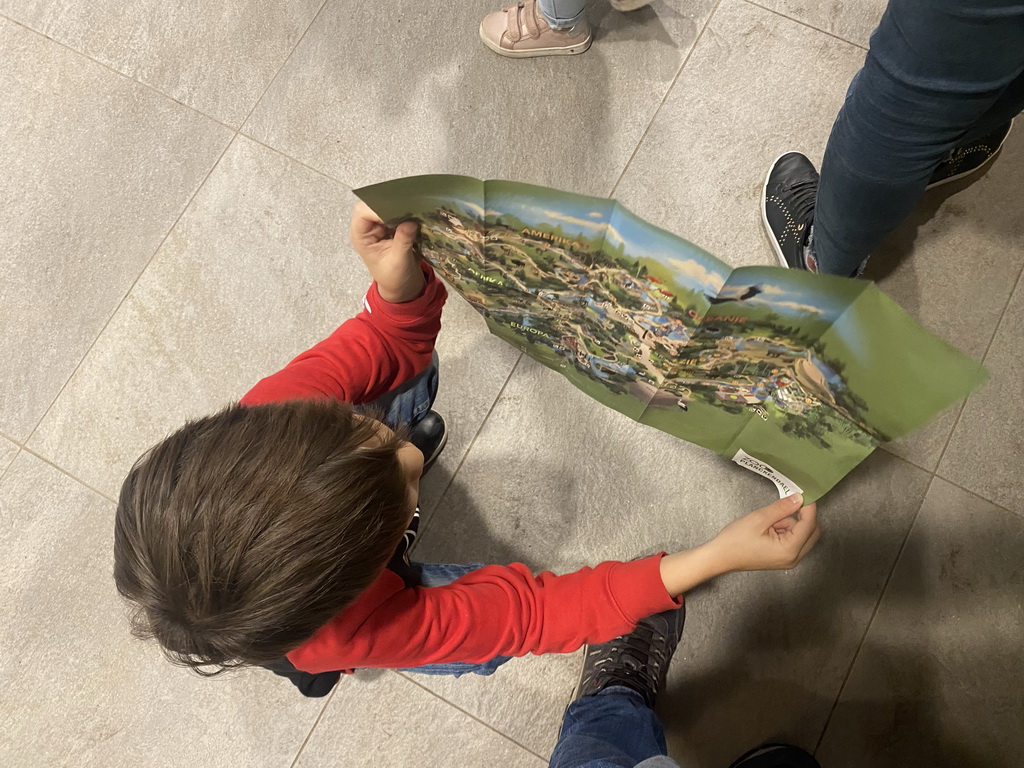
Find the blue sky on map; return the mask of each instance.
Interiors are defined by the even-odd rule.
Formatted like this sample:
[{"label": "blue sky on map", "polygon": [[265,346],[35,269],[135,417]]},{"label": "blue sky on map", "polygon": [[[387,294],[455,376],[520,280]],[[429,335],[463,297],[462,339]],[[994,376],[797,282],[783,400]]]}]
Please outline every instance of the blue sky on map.
[{"label": "blue sky on map", "polygon": [[504,194],[487,196],[488,216],[508,213],[527,222],[560,225],[565,233],[594,237],[604,231],[607,240],[613,247],[624,241],[626,252],[630,257],[655,260],[676,274],[678,283],[695,291],[714,295],[724,283],[732,268],[681,238],[659,229],[636,216],[614,201],[571,195],[555,200],[538,201],[525,195]]},{"label": "blue sky on map", "polygon": [[777,267],[754,267],[736,269],[719,296],[743,295],[749,286],[756,286],[762,292],[744,302],[757,306],[766,306],[779,313],[794,315],[809,313],[818,315],[823,319],[835,321],[868,283],[860,281],[824,277],[802,272],[797,272]]}]

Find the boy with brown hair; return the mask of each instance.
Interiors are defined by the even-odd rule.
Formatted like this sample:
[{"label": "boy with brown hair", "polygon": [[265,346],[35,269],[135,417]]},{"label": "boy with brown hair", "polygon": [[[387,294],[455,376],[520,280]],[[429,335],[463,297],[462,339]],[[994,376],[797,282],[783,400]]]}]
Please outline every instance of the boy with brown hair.
[{"label": "boy with brown hair", "polygon": [[361,312],[222,412],[189,423],[150,450],[133,467],[123,485],[115,519],[115,582],[120,593],[134,604],[133,629],[139,636],[156,638],[171,661],[208,675],[239,666],[263,666],[292,680],[306,696],[324,696],[344,672],[363,667],[404,668],[430,674],[489,674],[511,656],[569,651],[630,632],[642,618],[677,609],[686,590],[728,571],[789,568],[797,564],[819,538],[815,507],[791,496],[731,523],[710,542],[694,549],[627,562],[608,562],[567,575],[533,574],[523,565],[447,566],[410,564],[406,554],[415,532],[420,475],[445,445],[445,422],[430,409],[438,387],[433,349],[447,292],[431,270],[414,255],[416,224],[407,221],[392,232],[361,202],[352,216],[351,240],[373,279]]}]

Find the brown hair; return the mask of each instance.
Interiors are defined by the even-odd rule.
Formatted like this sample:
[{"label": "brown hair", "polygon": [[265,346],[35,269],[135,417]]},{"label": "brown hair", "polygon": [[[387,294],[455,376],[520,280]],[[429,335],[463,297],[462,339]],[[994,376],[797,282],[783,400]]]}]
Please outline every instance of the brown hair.
[{"label": "brown hair", "polygon": [[118,592],[136,605],[131,624],[136,636],[158,639],[170,661],[209,676],[233,667],[271,662],[308,639],[376,579],[398,543],[411,512],[398,455],[399,437],[382,438],[378,422],[354,416],[351,406],[334,401],[299,401],[252,407],[234,405],[214,415],[187,424],[146,453],[131,470],[122,487],[115,520],[114,576]]}]

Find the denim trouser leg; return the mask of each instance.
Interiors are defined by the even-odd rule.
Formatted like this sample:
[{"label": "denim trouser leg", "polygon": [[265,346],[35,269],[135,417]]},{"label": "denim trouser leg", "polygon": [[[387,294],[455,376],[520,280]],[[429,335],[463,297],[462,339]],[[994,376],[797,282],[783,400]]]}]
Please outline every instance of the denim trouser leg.
[{"label": "denim trouser leg", "polygon": [[438,392],[438,358],[435,350],[431,362],[427,368],[409,380],[371,402],[355,407],[357,413],[372,410],[383,415],[382,421],[393,428],[402,425],[411,427],[419,423],[431,408]]},{"label": "denim trouser leg", "polygon": [[581,21],[584,15],[585,0],[538,0],[540,11],[551,28],[569,28]]},{"label": "denim trouser leg", "polygon": [[854,273],[887,234],[894,230],[916,206],[934,170],[948,150],[989,132],[1024,110],[1024,6],[1020,0],[892,0],[873,36],[863,69],[857,74],[832,130],[823,161],[814,222],[814,249],[820,272],[846,275]]},{"label": "denim trouser leg", "polygon": [[[480,675],[491,675],[502,665],[513,658],[506,656],[497,656],[485,662],[479,663],[455,662],[419,666],[398,670],[430,675],[445,675],[457,677],[469,673]],[[481,563],[462,565],[434,564],[416,564],[420,571],[421,583],[423,587],[433,587],[444,586],[453,582],[462,576],[483,567]]]},{"label": "denim trouser leg", "polygon": [[666,757],[667,750],[661,723],[639,694],[626,687],[612,686],[593,696],[582,697],[571,704],[565,714],[559,739],[550,759],[549,768],[632,768],[641,764],[646,768],[678,768],[678,764]]}]

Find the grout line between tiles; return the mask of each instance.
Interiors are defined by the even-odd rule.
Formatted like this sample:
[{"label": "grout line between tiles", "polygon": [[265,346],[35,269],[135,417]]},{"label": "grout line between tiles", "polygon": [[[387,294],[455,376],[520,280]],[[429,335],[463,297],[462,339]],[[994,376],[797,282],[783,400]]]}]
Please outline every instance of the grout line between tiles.
[{"label": "grout line between tiles", "polygon": [[28,447],[22,447],[21,450],[40,461],[61,473],[76,483],[80,485],[104,499],[116,505],[117,500],[91,485],[87,483],[46,457]]},{"label": "grout line between tiles", "polygon": [[436,503],[422,522],[422,526],[417,535],[417,541],[422,541],[425,533],[434,517],[437,509],[445,497],[470,453],[489,418],[495,406],[501,397],[518,366],[524,357],[524,353],[520,352],[519,356],[511,368],[506,378],[487,411],[478,428],[474,434],[447,484],[439,495]]},{"label": "grout line between tiles", "polygon": [[307,34],[318,18],[327,4],[327,0],[323,0],[320,6],[301,35],[300,35],[295,44],[271,79],[240,124],[236,132],[240,132],[244,127],[266,95],[290,61],[295,52],[301,45]]},{"label": "grout line between tiles", "polygon": [[113,310],[58,392],[48,405],[26,439],[25,444],[29,443],[51,409],[64,392],[112,321],[149,267],[185,214],[191,206],[195,198],[213,173],[229,149],[234,144],[238,131],[227,143],[218,157],[191,195],[146,262]]},{"label": "grout line between tiles", "polygon": [[[1023,265],[1008,296],[981,360],[982,365],[985,364],[1000,329],[1004,323],[1009,306],[1024,277],[1024,267]],[[948,450],[967,405],[964,401],[956,418],[937,461],[935,473],[937,473]],[[949,482],[947,478],[943,478]]]},{"label": "grout line between tiles", "polygon": [[305,737],[299,747],[294,758],[290,763],[289,768],[294,768],[320,721],[325,713],[328,706],[336,694],[339,686],[335,685],[331,692],[326,698],[322,707]]},{"label": "grout line between tiles", "polygon": [[412,675],[402,673],[396,670],[387,670],[397,675],[404,680],[420,688],[440,701],[490,730],[501,737],[541,760],[546,762],[548,758],[542,756],[527,747],[483,720],[448,700],[431,689],[420,683],[415,680]]},{"label": "grout line between tiles", "polygon": [[864,51],[868,51],[867,47],[859,43],[851,41],[836,34],[815,26],[805,21],[760,4],[754,0],[742,0],[748,4],[806,27],[816,32],[823,34],[836,40],[855,47]]},{"label": "grout line between tiles", "polygon": [[879,610],[883,599],[912,533],[918,522],[924,503],[936,479],[935,473],[932,471],[930,480],[921,497],[918,508],[897,552],[892,565],[879,592],[874,607],[851,659],[835,698],[822,727],[821,732],[812,753],[817,754],[825,737],[833,716],[838,706],[868,635]]},{"label": "grout line between tiles", "polygon": [[609,198],[613,198],[618,187],[647,136],[674,88],[681,74],[693,55],[723,0],[717,0],[681,64],[638,141],[613,185],[608,195]]},{"label": "grout line between tiles", "polygon": [[68,44],[0,12],[0,18],[24,29],[66,50],[91,62],[123,79],[127,80],[177,104],[182,107],[226,128],[236,134],[238,128],[216,117],[210,115],[160,90],[154,86],[122,72],[82,51],[77,50]]},{"label": "grout line between tiles", "polygon": [[334,183],[341,185],[350,191],[357,187],[353,185],[344,180],[334,176],[322,169],[317,168],[291,155],[284,151],[256,138],[240,129],[239,134],[241,137],[277,154],[291,162],[295,163]]},{"label": "grout line between tiles", "polygon": [[10,442],[19,447],[24,447],[23,442],[15,439],[13,437],[2,431],[0,431],[0,437]]}]

